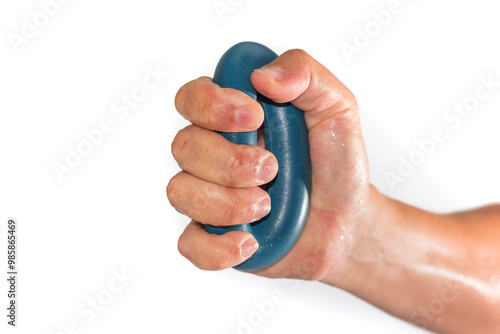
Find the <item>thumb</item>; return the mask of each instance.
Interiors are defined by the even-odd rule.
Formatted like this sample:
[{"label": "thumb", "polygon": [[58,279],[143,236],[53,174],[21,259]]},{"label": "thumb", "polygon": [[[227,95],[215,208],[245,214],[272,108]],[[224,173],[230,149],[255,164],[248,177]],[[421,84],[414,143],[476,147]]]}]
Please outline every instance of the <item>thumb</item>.
[{"label": "thumb", "polygon": [[251,78],[252,83],[256,90],[265,96],[278,103],[290,102],[299,109],[304,111],[307,125],[310,130],[319,123],[325,120],[334,118],[341,119],[349,119],[357,123],[358,119],[358,111],[356,99],[349,89],[327,69],[304,51],[296,49],[286,52],[267,65],[253,72]]},{"label": "thumb", "polygon": [[312,166],[312,191],[311,206],[332,212],[343,211],[355,211],[364,201],[369,186],[368,175],[368,164],[359,119],[357,103],[353,94],[327,69],[302,50],[291,50],[286,52],[267,65],[254,71],[251,76],[252,83],[257,91],[274,101],[280,103],[290,102],[303,112],[309,132],[310,155]]}]

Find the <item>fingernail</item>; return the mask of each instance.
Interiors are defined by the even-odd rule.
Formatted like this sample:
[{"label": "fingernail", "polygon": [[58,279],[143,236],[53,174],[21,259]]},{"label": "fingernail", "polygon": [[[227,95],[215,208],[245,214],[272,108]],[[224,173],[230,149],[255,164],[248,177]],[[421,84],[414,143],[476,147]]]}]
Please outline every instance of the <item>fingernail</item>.
[{"label": "fingernail", "polygon": [[277,165],[272,157],[269,157],[264,160],[259,169],[258,177],[260,182],[266,182],[270,181],[269,179],[275,174]]},{"label": "fingernail", "polygon": [[271,205],[270,200],[267,198],[263,200],[256,204],[254,211],[254,217],[252,221],[253,222],[258,220],[266,216],[271,210]]},{"label": "fingernail", "polygon": [[242,107],[236,111],[236,120],[239,125],[243,127],[250,127],[253,125],[255,117],[255,111],[250,107]]},{"label": "fingernail", "polygon": [[282,68],[274,66],[264,66],[264,67],[254,70],[268,76],[272,78],[277,81],[281,81],[285,76],[286,74],[284,70]]},{"label": "fingernail", "polygon": [[257,241],[252,237],[243,242],[240,246],[240,253],[242,257],[242,258],[246,259],[253,255],[255,253],[259,246]]}]

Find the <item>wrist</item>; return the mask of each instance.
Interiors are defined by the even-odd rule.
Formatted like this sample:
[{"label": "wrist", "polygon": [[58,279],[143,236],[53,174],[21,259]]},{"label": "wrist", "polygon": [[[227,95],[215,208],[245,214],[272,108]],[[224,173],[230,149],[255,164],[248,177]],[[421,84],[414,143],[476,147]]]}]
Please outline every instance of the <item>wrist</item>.
[{"label": "wrist", "polygon": [[392,200],[387,197],[378,191],[374,186],[370,184],[366,203],[362,210],[355,214],[349,220],[349,227],[346,228],[346,242],[343,247],[339,250],[340,254],[337,263],[321,280],[321,282],[337,287],[350,292],[356,291],[356,285],[366,281],[366,277],[358,278],[360,272],[364,271],[367,264],[373,263],[380,252],[380,244],[384,242],[379,237],[384,234],[379,232],[385,228],[383,225],[387,222],[385,215],[391,210],[393,205]]}]

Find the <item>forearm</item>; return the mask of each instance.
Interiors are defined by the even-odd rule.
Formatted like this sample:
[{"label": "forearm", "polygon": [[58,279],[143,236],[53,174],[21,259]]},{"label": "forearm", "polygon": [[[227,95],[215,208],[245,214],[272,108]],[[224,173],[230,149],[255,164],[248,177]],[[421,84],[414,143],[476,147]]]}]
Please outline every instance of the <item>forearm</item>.
[{"label": "forearm", "polygon": [[350,250],[346,250],[348,271],[341,281],[334,281],[334,277],[326,277],[324,282],[338,286],[391,313],[422,327],[445,333],[492,333],[500,331],[500,206],[494,206],[477,210],[447,215],[440,215],[427,212],[393,200],[381,194],[373,186],[371,192],[370,219]]}]

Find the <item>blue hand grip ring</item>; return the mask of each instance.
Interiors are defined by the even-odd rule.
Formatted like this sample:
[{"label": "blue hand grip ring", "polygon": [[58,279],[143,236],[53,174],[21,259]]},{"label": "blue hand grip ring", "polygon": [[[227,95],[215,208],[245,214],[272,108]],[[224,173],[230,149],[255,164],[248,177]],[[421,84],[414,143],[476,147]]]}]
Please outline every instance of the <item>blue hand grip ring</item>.
[{"label": "blue hand grip ring", "polygon": [[[242,42],[232,47],[221,57],[214,74],[214,82],[224,88],[233,88],[242,91],[259,102],[264,110],[265,116],[263,127],[266,148],[276,156],[279,168],[276,178],[268,184],[268,190],[271,200],[271,212],[259,221],[247,224],[228,226],[203,225],[207,232],[220,235],[233,230],[241,230],[251,233],[259,243],[259,248],[250,258],[234,267],[243,270],[257,270],[268,266],[279,260],[292,248],[299,236],[305,224],[309,207],[311,183],[311,168],[309,151],[308,132],[302,112],[289,103],[283,104],[276,103],[257,93],[250,82],[250,76],[253,71],[273,61],[277,56],[272,50],[260,44],[252,42]],[[257,145],[257,131],[236,133],[220,133],[227,139],[235,144]]]}]

